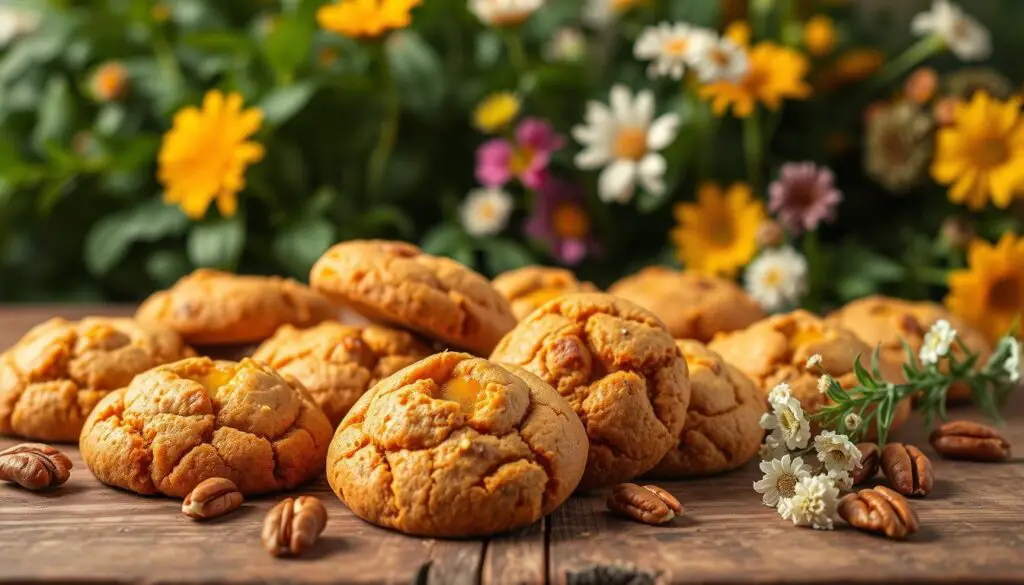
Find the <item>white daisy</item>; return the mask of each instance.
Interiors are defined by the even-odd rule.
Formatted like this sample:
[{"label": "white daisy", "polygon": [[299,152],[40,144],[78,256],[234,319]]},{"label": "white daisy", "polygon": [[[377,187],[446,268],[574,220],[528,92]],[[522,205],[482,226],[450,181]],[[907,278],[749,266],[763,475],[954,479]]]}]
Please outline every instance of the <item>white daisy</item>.
[{"label": "white daisy", "polygon": [[769,403],[773,405],[785,403],[787,401],[791,398],[791,388],[788,383],[782,382],[777,385],[769,392],[768,397]]},{"label": "white daisy", "polygon": [[798,304],[800,298],[806,289],[807,263],[805,258],[790,246],[765,250],[747,267],[744,277],[745,288],[765,310],[774,311]]},{"label": "white daisy", "polygon": [[772,404],[773,412],[769,415],[764,415],[758,423],[767,430],[771,430],[776,439],[790,450],[801,449],[807,446],[810,439],[810,427],[799,401],[793,397],[783,402]]},{"label": "white daisy", "polygon": [[0,5],[0,49],[19,37],[29,34],[38,28],[41,20],[40,15],[36,12],[22,9],[11,6],[4,6]]},{"label": "white daisy", "polygon": [[682,78],[688,66],[693,62],[698,51],[703,51],[702,45],[715,42],[712,32],[682,23],[672,24],[663,22],[655,26],[646,27],[639,36],[634,46],[634,54],[637,59],[651,62],[647,72],[649,77],[654,78],[668,75],[677,80]]},{"label": "white daisy", "polygon": [[516,26],[528,19],[531,14],[543,5],[544,0],[469,0],[469,9],[480,21],[487,25],[499,27]]},{"label": "white daisy", "polygon": [[560,62],[571,63],[580,61],[585,56],[586,46],[586,37],[579,29],[568,27],[564,27],[557,30],[550,41],[544,47],[543,52],[545,60],[549,62]]},{"label": "white daisy", "polygon": [[809,369],[813,369],[813,368],[821,365],[823,360],[821,354],[816,353],[811,355],[808,359],[806,363],[806,368]]},{"label": "white daisy", "polygon": [[817,389],[820,394],[827,394],[828,391],[831,385],[831,380],[829,376],[825,375],[820,376],[817,382]]},{"label": "white daisy", "polygon": [[802,477],[794,488],[794,496],[780,501],[778,509],[782,518],[791,520],[796,526],[811,526],[816,529],[832,529],[838,503],[839,490],[828,476],[824,475]]},{"label": "white daisy", "polygon": [[957,334],[948,321],[944,320],[939,320],[934,323],[925,337],[918,357],[923,365],[932,365],[938,363],[939,359],[948,354]]},{"label": "white daisy", "polygon": [[471,191],[458,210],[464,230],[471,235],[477,236],[494,235],[506,227],[513,208],[513,202],[511,196],[506,192],[497,188],[482,188]]},{"label": "white daisy", "polygon": [[930,10],[915,15],[911,23],[911,29],[913,33],[920,36],[934,34],[940,36],[953,54],[965,61],[980,61],[988,58],[992,51],[989,31],[979,22],[963,12],[959,6],[947,0],[934,0]]},{"label": "white daisy", "polygon": [[1009,355],[1004,363],[1004,369],[1010,382],[1017,383],[1020,379],[1020,367],[1021,343],[1015,339],[1007,338],[1010,345]]},{"label": "white daisy", "polygon": [[824,464],[825,469],[829,471],[848,472],[852,471],[860,461],[861,453],[857,447],[849,439],[846,435],[837,434],[832,431],[824,430],[813,440],[818,460]]},{"label": "white daisy", "polygon": [[711,83],[719,81],[737,83],[748,73],[749,65],[746,51],[739,45],[726,37],[712,38],[707,41],[696,45],[692,53],[693,57],[690,65],[702,83]]},{"label": "white daisy", "polygon": [[766,461],[779,458],[788,453],[784,445],[780,443],[776,437],[769,435],[760,447],[758,453],[759,459]]},{"label": "white daisy", "polygon": [[848,431],[852,431],[857,429],[861,426],[862,421],[861,417],[856,413],[850,412],[844,419],[844,426]]},{"label": "white daisy", "polygon": [[762,461],[759,466],[764,475],[762,479],[753,484],[754,490],[761,494],[764,505],[774,507],[778,505],[780,501],[794,496],[796,486],[801,480],[810,476],[810,468],[804,464],[801,457],[793,458],[787,453],[780,458],[769,461]]},{"label": "white daisy", "polygon": [[850,491],[853,487],[853,477],[849,472],[837,471],[828,471],[827,476],[839,490],[846,491]]},{"label": "white daisy", "polygon": [[677,136],[680,119],[677,114],[666,114],[655,119],[655,100],[653,92],[646,90],[638,92],[635,97],[629,89],[622,85],[615,85],[610,91],[610,107],[595,101],[588,102],[583,124],[572,128],[572,136],[585,148],[576,155],[575,162],[578,167],[585,170],[605,167],[598,178],[598,193],[602,201],[627,203],[633,198],[637,181],[653,195],[661,195],[665,189],[663,178],[667,165],[665,158],[658,152],[673,142]]}]

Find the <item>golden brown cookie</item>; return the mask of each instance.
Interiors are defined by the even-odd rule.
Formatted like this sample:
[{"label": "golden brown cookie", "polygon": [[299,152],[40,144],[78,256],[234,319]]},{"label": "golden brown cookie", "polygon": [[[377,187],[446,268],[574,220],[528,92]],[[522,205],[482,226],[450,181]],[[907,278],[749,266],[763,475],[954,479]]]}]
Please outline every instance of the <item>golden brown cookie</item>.
[{"label": "golden brown cookie", "polygon": [[742,329],[766,316],[760,306],[744,291],[732,281],[691,271],[678,271],[665,267],[653,266],[620,280],[609,288],[609,293],[629,300],[655,313],[666,323],[671,334],[677,339],[695,339],[706,343],[719,333]]},{"label": "golden brown cookie", "polygon": [[182,498],[201,482],[214,476],[232,480],[245,495],[293,488],[321,474],[332,430],[329,422],[300,384],[288,382],[268,366],[248,359],[238,363],[196,357],[155,368],[136,377],[128,387],[111,393],[98,404],[85,423],[80,439],[81,454],[93,474],[103,483],[146,495],[162,494]]},{"label": "golden brown cookie", "polygon": [[258,343],[271,336],[281,325],[288,324],[304,327],[338,317],[338,310],[326,298],[294,280],[259,276],[241,276],[209,269],[199,269],[177,282],[171,289],[153,294],[141,305],[136,314],[139,321],[165,325],[175,330],[189,343],[197,345],[220,345]]},{"label": "golden brown cookie", "polygon": [[486,278],[453,260],[426,254],[411,244],[378,240],[356,240],[335,245],[324,254],[313,267],[310,279],[314,288],[349,306],[373,321],[414,330],[431,339],[481,355],[488,354],[500,338],[515,325],[515,320],[507,301],[494,289]]},{"label": "golden brown cookie", "polygon": [[[793,397],[797,398],[806,412],[815,413],[829,402],[827,395],[820,393],[817,387],[819,373],[806,367],[807,360],[814,354],[822,355],[822,368],[846,389],[858,384],[852,368],[859,354],[863,367],[869,368],[872,348],[848,330],[828,322],[806,311],[798,310],[790,313],[776,315],[758,322],[746,329],[717,337],[708,347],[746,374],[755,382],[764,398],[777,385],[783,382],[790,384]],[[886,380],[896,379],[900,374],[900,367],[885,356],[880,356],[880,371]],[[911,403],[907,399],[896,408],[891,430],[897,429],[909,416]]]},{"label": "golden brown cookie", "polygon": [[602,293],[579,293],[552,300],[532,313],[502,340],[492,355],[492,360],[521,366],[553,386],[569,403],[585,425],[590,442],[587,467],[580,488],[595,489],[629,480],[652,469],[677,442],[685,422],[690,393],[686,363],[679,349],[663,323],[650,312],[622,299]]},{"label": "golden brown cookie", "polygon": [[492,534],[535,522],[565,501],[578,484],[585,465],[588,441],[582,425],[563,399],[549,386],[530,374],[462,353],[446,352],[429,357],[381,381],[361,397],[338,428],[328,454],[327,479],[335,492],[357,516],[377,525],[416,535],[454,537]]},{"label": "golden brown cookie", "polygon": [[528,266],[500,274],[493,281],[494,288],[508,300],[517,319],[521,320],[545,303],[566,294],[581,292],[596,292],[597,288],[591,283],[578,281],[572,272],[559,268],[539,266]]},{"label": "golden brown cookie", "polygon": [[69,442],[76,441],[87,416],[104,395],[129,383],[135,375],[156,366],[194,355],[177,334],[166,328],[142,325],[130,319],[91,317],[73,323],[56,317],[33,328],[18,342],[0,355],[0,434],[20,436],[37,440]]},{"label": "golden brown cookie", "polygon": [[[978,362],[979,367],[984,365],[991,354],[992,348],[983,335],[940,305],[928,302],[914,302],[882,296],[869,296],[849,303],[829,316],[829,321],[850,330],[872,347],[877,346],[894,363],[903,364],[907,356],[900,340],[906,340],[916,356],[922,347],[925,334],[936,321],[945,319],[956,329],[959,338],[967,348],[980,354]],[[968,384],[958,383],[950,387],[947,398],[951,400],[965,400],[971,398],[971,389]],[[962,359],[963,353],[955,343],[952,349],[952,354]],[[901,371],[896,381],[906,381]]]},{"label": "golden brown cookie", "polygon": [[292,376],[301,382],[324,412],[333,425],[337,425],[360,396],[378,381],[432,353],[429,347],[409,333],[381,326],[352,326],[333,321],[327,321],[308,329],[299,329],[286,325],[259,347],[252,358],[268,364],[284,376]]},{"label": "golden brown cookie", "polygon": [[686,424],[677,444],[652,471],[650,475],[663,478],[683,478],[714,474],[738,468],[755,456],[764,437],[764,431],[759,425],[760,418],[766,411],[766,404],[751,379],[699,342],[692,340],[677,340],[688,366],[691,392]]}]

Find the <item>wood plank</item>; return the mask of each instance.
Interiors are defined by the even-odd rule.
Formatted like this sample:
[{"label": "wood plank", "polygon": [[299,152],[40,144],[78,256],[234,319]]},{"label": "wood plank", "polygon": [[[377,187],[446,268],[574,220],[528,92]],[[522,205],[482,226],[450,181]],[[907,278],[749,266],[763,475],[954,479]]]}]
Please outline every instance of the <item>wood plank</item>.
[{"label": "wood plank", "polygon": [[524,585],[545,583],[547,579],[546,539],[550,524],[547,518],[539,522],[507,534],[494,537],[488,543],[483,561],[481,577],[485,585],[493,584]]},{"label": "wood plank", "polygon": [[[866,581],[871,582],[1024,582],[1024,509],[1018,495],[1024,478],[1024,397],[1018,393],[1011,403],[1005,433],[1018,452],[1010,463],[990,464],[941,460],[927,443],[926,432],[917,416],[895,438],[919,446],[933,461],[937,488],[928,498],[913,501],[923,529],[904,543],[860,533],[840,523],[840,528],[829,533],[794,527],[778,517],[775,511],[763,506],[750,485],[760,477],[755,461],[736,472],[713,478],[683,482],[659,482],[685,503],[686,515],[663,527],[641,525],[607,513],[604,502],[607,492],[575,498],[553,514],[549,556],[550,582],[560,584],[587,583],[678,583],[759,581],[782,582]],[[951,409],[951,417],[984,420],[971,409]]]}]

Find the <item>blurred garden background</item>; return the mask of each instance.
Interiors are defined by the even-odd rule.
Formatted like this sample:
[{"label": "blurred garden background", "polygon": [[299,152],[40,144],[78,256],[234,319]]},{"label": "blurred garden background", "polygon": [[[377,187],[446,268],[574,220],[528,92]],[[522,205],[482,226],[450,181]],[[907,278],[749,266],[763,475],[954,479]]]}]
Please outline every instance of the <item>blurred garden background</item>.
[{"label": "blurred garden background", "polygon": [[1017,239],[1024,211],[1024,122],[1019,118],[1024,76],[1024,1],[866,0],[23,0],[0,0],[0,302],[136,301],[201,266],[305,279],[312,262],[333,242],[354,238],[402,238],[491,274],[532,263],[566,265],[601,287],[649,263],[679,266],[739,279],[770,309],[827,307],[871,293],[942,300],[996,337],[1024,310],[1024,244]]}]

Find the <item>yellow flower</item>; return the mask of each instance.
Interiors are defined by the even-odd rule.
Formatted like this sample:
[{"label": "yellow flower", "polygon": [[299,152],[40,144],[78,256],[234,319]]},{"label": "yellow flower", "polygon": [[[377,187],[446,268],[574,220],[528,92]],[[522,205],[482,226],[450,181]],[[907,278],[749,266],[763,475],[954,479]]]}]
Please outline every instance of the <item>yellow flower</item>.
[{"label": "yellow flower", "polygon": [[724,36],[741,47],[748,48],[750,44],[750,39],[752,35],[752,31],[750,25],[744,21],[737,21],[729,24],[724,33]]},{"label": "yellow flower", "polygon": [[957,103],[954,107],[954,125],[938,131],[936,155],[931,168],[932,177],[941,184],[951,185],[948,193],[949,199],[955,203],[964,203],[974,210],[983,209],[989,197],[998,208],[1006,208],[1014,197],[1024,186],[1024,126],[1020,114],[1021,101],[1014,99],[1004,102],[993,99],[985,92],[977,92],[969,103]]},{"label": "yellow flower", "polygon": [[884,64],[884,54],[876,49],[859,48],[846,51],[837,56],[834,62],[828,67],[820,71],[815,80],[815,89],[819,91],[833,91],[844,85],[851,84],[864,80],[877,71]]},{"label": "yellow flower", "polygon": [[317,14],[317,21],[322,28],[351,38],[376,38],[390,30],[405,28],[411,24],[410,10],[419,5],[422,0],[343,0],[339,2],[325,5],[319,8]]},{"label": "yellow flower", "polygon": [[835,29],[832,19],[824,15],[816,15],[809,19],[805,24],[803,35],[804,44],[811,55],[820,57],[829,54],[835,45]]},{"label": "yellow flower", "polygon": [[237,92],[226,95],[214,89],[206,94],[201,109],[186,107],[174,116],[173,126],[164,137],[158,157],[158,178],[165,188],[164,202],[179,204],[186,215],[194,219],[202,218],[214,199],[222,215],[231,216],[237,211],[237,195],[245,186],[244,173],[249,165],[263,158],[264,150],[260,144],[246,140],[261,128],[262,112],[255,108],[242,110],[243,99]]},{"label": "yellow flower", "polygon": [[804,80],[809,66],[807,59],[796,51],[782,47],[770,42],[764,42],[753,47],[748,56],[748,72],[739,82],[719,81],[706,85],[700,89],[701,97],[712,100],[712,109],[716,115],[722,115],[731,104],[734,116],[742,118],[750,116],[758,102],[762,103],[770,109],[778,109],[783,98],[801,99],[810,95],[810,88]]},{"label": "yellow flower", "polygon": [[993,342],[1008,332],[1015,319],[1024,317],[1024,238],[1018,238],[1015,234],[1005,233],[995,247],[980,239],[973,240],[968,250],[968,269],[953,271],[949,277],[950,292],[944,301],[950,310],[984,333]]},{"label": "yellow flower", "polygon": [[511,92],[498,92],[488,96],[474,109],[473,118],[474,126],[486,133],[494,133],[508,126],[516,117],[520,110],[520,100]]},{"label": "yellow flower", "polygon": [[678,224],[671,235],[677,249],[677,257],[687,268],[708,274],[732,277],[753,258],[758,249],[758,232],[766,216],[763,204],[753,198],[749,186],[739,183],[732,185],[724,194],[716,184],[705,183],[698,190],[698,201],[694,204],[681,203],[676,206],[674,212]]}]

